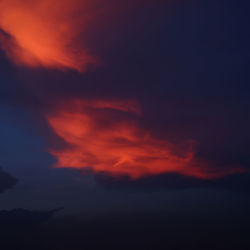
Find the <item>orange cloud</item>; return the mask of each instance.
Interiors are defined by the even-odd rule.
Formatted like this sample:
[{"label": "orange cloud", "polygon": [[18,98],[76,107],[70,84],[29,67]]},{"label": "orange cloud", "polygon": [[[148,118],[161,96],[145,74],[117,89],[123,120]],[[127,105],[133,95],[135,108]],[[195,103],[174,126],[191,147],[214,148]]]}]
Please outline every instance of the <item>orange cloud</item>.
[{"label": "orange cloud", "polygon": [[195,159],[194,142],[183,143],[183,145],[175,145],[164,139],[158,139],[153,137],[150,132],[145,130],[140,127],[136,119],[140,113],[139,105],[133,101],[108,101],[92,100],[88,101],[78,100],[74,100],[70,102],[61,104],[55,110],[46,115],[49,124],[57,135],[65,141],[68,147],[50,149],[49,152],[58,159],[55,167],[66,167],[80,169],[91,167],[93,171],[97,173],[104,172],[116,177],[125,175],[135,179],[145,176],[152,175],[157,175],[165,173],[177,173],[183,175],[209,179],[223,176],[237,171],[231,168],[224,171],[215,168],[211,168],[205,163],[199,162]]},{"label": "orange cloud", "polygon": [[[133,9],[141,9],[141,5],[152,4],[156,1],[146,0],[135,0],[131,1],[113,0],[108,0],[104,1],[100,0],[0,0],[0,47],[15,64],[30,67],[43,67],[55,69],[73,69],[81,72],[86,70],[89,65],[95,64],[98,60],[89,50],[87,44],[97,44],[103,42],[101,39],[107,34],[106,30],[109,26],[119,22],[120,19],[126,19],[133,11]],[[100,35],[94,37],[94,42],[90,42],[88,35],[96,32]],[[7,36],[2,34],[2,30]]]},{"label": "orange cloud", "polygon": [[42,66],[50,68],[68,68],[82,71],[90,64],[95,62],[95,59],[87,53],[82,40],[80,45],[77,41],[78,35],[83,32],[87,25],[93,17],[95,13],[90,4],[97,1],[81,0],[1,0],[0,5],[0,28],[13,39],[6,39],[6,36],[0,36],[0,44],[10,59],[17,64],[32,67],[37,67]]}]

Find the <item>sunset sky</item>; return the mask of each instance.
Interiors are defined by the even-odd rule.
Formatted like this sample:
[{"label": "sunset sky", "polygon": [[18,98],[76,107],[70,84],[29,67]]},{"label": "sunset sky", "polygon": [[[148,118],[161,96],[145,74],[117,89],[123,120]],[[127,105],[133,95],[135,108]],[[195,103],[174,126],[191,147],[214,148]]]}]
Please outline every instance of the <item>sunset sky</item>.
[{"label": "sunset sky", "polygon": [[0,0],[0,163],[1,169],[0,178],[0,210],[19,208],[31,210],[47,210],[62,207],[61,216],[78,216],[82,218],[106,218],[111,214],[126,215],[132,213],[155,215],[162,212],[166,216],[200,216],[204,218],[218,218],[225,214],[236,219],[239,214],[244,222],[250,207],[250,106],[249,67],[250,45],[249,15],[250,5],[247,1],[196,0],[192,1],[172,0]]}]

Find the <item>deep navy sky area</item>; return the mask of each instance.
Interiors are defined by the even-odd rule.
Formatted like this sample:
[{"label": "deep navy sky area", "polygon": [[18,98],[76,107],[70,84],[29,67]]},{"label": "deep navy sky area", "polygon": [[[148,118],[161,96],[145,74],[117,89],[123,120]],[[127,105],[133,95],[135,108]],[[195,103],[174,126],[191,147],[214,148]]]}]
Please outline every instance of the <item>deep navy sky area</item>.
[{"label": "deep navy sky area", "polygon": [[[229,214],[247,216],[250,206],[249,196],[250,192],[250,118],[249,111],[250,105],[249,68],[250,44],[249,15],[250,5],[248,1],[197,0],[193,1],[156,1],[152,6],[138,1],[136,9],[124,6],[130,13],[121,13],[119,17],[103,14],[107,23],[98,23],[84,33],[78,34],[77,46],[81,47],[84,40],[84,48],[97,59],[98,63],[82,71],[72,66],[57,67],[49,66],[40,59],[39,66],[32,67],[23,61],[17,65],[6,46],[18,46],[18,35],[13,28],[0,21],[0,44],[2,48],[0,56],[0,163],[4,171],[17,179],[16,185],[7,185],[8,189],[0,194],[0,210],[19,207],[38,210],[64,207],[64,214],[80,214],[84,217],[114,213],[163,212],[170,215],[200,215],[205,216]],[[131,180],[127,177],[117,179],[110,177],[110,173],[95,173],[89,169],[82,171],[71,168],[52,168],[58,159],[48,150],[52,148],[61,149],[67,148],[47,120],[47,115],[56,110],[62,111],[65,103],[73,98],[83,100],[110,99],[133,99],[140,103],[142,112],[139,119],[139,127],[148,131],[157,140],[162,139],[171,143],[176,147],[190,141],[195,141],[195,161],[208,171],[216,169],[217,173],[226,173],[216,179],[201,179],[192,174],[186,175],[181,172],[167,173]],[[133,120],[135,115],[118,110],[103,112],[100,122],[100,131],[111,123],[123,120]],[[15,5],[6,7],[6,12],[13,10]],[[76,62],[81,61],[78,54]],[[30,37],[35,37],[39,34],[35,33]],[[94,137],[93,144],[98,137]],[[121,5],[126,3],[120,0]]]}]

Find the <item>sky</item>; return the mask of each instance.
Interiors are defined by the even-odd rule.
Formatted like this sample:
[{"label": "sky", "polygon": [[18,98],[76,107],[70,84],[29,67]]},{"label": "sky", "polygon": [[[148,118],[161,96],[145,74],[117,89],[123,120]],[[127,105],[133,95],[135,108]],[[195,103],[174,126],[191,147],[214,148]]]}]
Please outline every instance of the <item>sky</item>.
[{"label": "sky", "polygon": [[[249,57],[250,53],[249,8],[248,1],[195,0],[191,1],[175,0],[108,0],[104,2],[100,0],[0,0],[0,167],[0,210],[19,208],[30,210],[48,210],[63,207],[60,216],[79,216],[76,218],[103,218],[107,221],[110,215],[147,214],[152,216],[164,214],[161,218],[168,217],[214,219],[214,228],[220,217],[240,219],[245,222],[250,208],[250,118]],[[180,218],[177,223],[181,228],[190,222]]]}]

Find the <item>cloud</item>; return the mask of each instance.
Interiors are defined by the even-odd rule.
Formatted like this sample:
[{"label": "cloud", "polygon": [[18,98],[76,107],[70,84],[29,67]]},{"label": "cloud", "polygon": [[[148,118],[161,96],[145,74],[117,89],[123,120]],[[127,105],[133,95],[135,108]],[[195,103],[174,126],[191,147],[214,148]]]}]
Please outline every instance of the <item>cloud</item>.
[{"label": "cloud", "polygon": [[[119,1],[109,0],[104,2],[100,0],[63,0],[59,1],[53,0],[2,0],[0,3],[0,30],[8,34],[9,38],[0,34],[0,46],[11,60],[11,61],[20,66],[35,68],[43,67],[53,69],[61,69],[59,70],[71,69],[83,72],[91,65],[99,64],[99,59],[90,51],[89,40],[94,29],[103,37],[96,40],[92,42],[102,44],[106,37],[103,27],[109,23],[108,25],[112,25],[120,19],[119,15],[124,16],[125,11],[130,11],[139,6],[144,6],[148,1],[137,0],[126,3]],[[94,36],[97,39],[98,34]]]},{"label": "cloud", "polygon": [[218,178],[211,179],[199,178],[191,176],[187,176],[177,173],[165,173],[158,175],[148,176],[142,177],[138,179],[132,179],[127,176],[123,176],[119,178],[115,178],[111,176],[106,173],[100,173],[95,174],[95,178],[97,182],[102,186],[108,189],[121,190],[131,190],[134,192],[149,192],[163,190],[169,191],[174,190],[179,190],[199,188],[210,188],[230,191],[240,193],[250,194],[250,173],[233,174],[229,174]]},{"label": "cloud", "polygon": [[0,4],[0,28],[11,37],[11,41],[4,36],[0,36],[0,40],[1,46],[12,61],[17,64],[32,67],[41,67],[63,69],[67,68],[82,71],[90,64],[92,64],[96,61],[93,56],[89,55],[83,41],[79,45],[78,36],[85,30],[86,26],[92,19],[95,14],[95,10],[91,10],[91,6],[95,4],[89,4],[94,1],[84,0],[85,1],[74,0],[65,0],[59,1],[41,0],[33,1],[27,0],[23,1],[17,0],[3,0]]},{"label": "cloud", "polygon": [[167,173],[177,173],[181,175],[205,179],[219,178],[225,175],[245,171],[245,169],[240,167],[228,166],[225,168],[215,167],[211,168],[207,163],[196,159],[195,154],[195,143],[192,141],[183,141],[182,143],[174,144],[163,138],[156,138],[146,129],[141,126],[139,121],[140,115],[140,110],[137,102],[129,100],[92,100],[75,99],[65,102],[57,103],[52,110],[45,114],[47,120],[56,135],[64,141],[65,145],[61,145],[57,148],[50,147],[49,152],[56,157],[57,161],[56,167],[65,167],[81,169],[86,169],[91,168],[94,173],[107,173],[115,177],[127,176],[132,179],[137,179],[142,177]]},{"label": "cloud", "polygon": [[7,189],[11,188],[17,183],[17,179],[8,174],[3,171],[1,167],[0,168],[0,193],[4,192]]},{"label": "cloud", "polygon": [[6,227],[12,228],[15,227],[15,229],[29,229],[45,222],[55,215],[55,213],[61,210],[61,207],[60,209],[56,209],[49,211],[30,211],[22,208],[18,208],[10,211],[4,210],[0,211],[0,215],[1,227],[7,228]]}]

